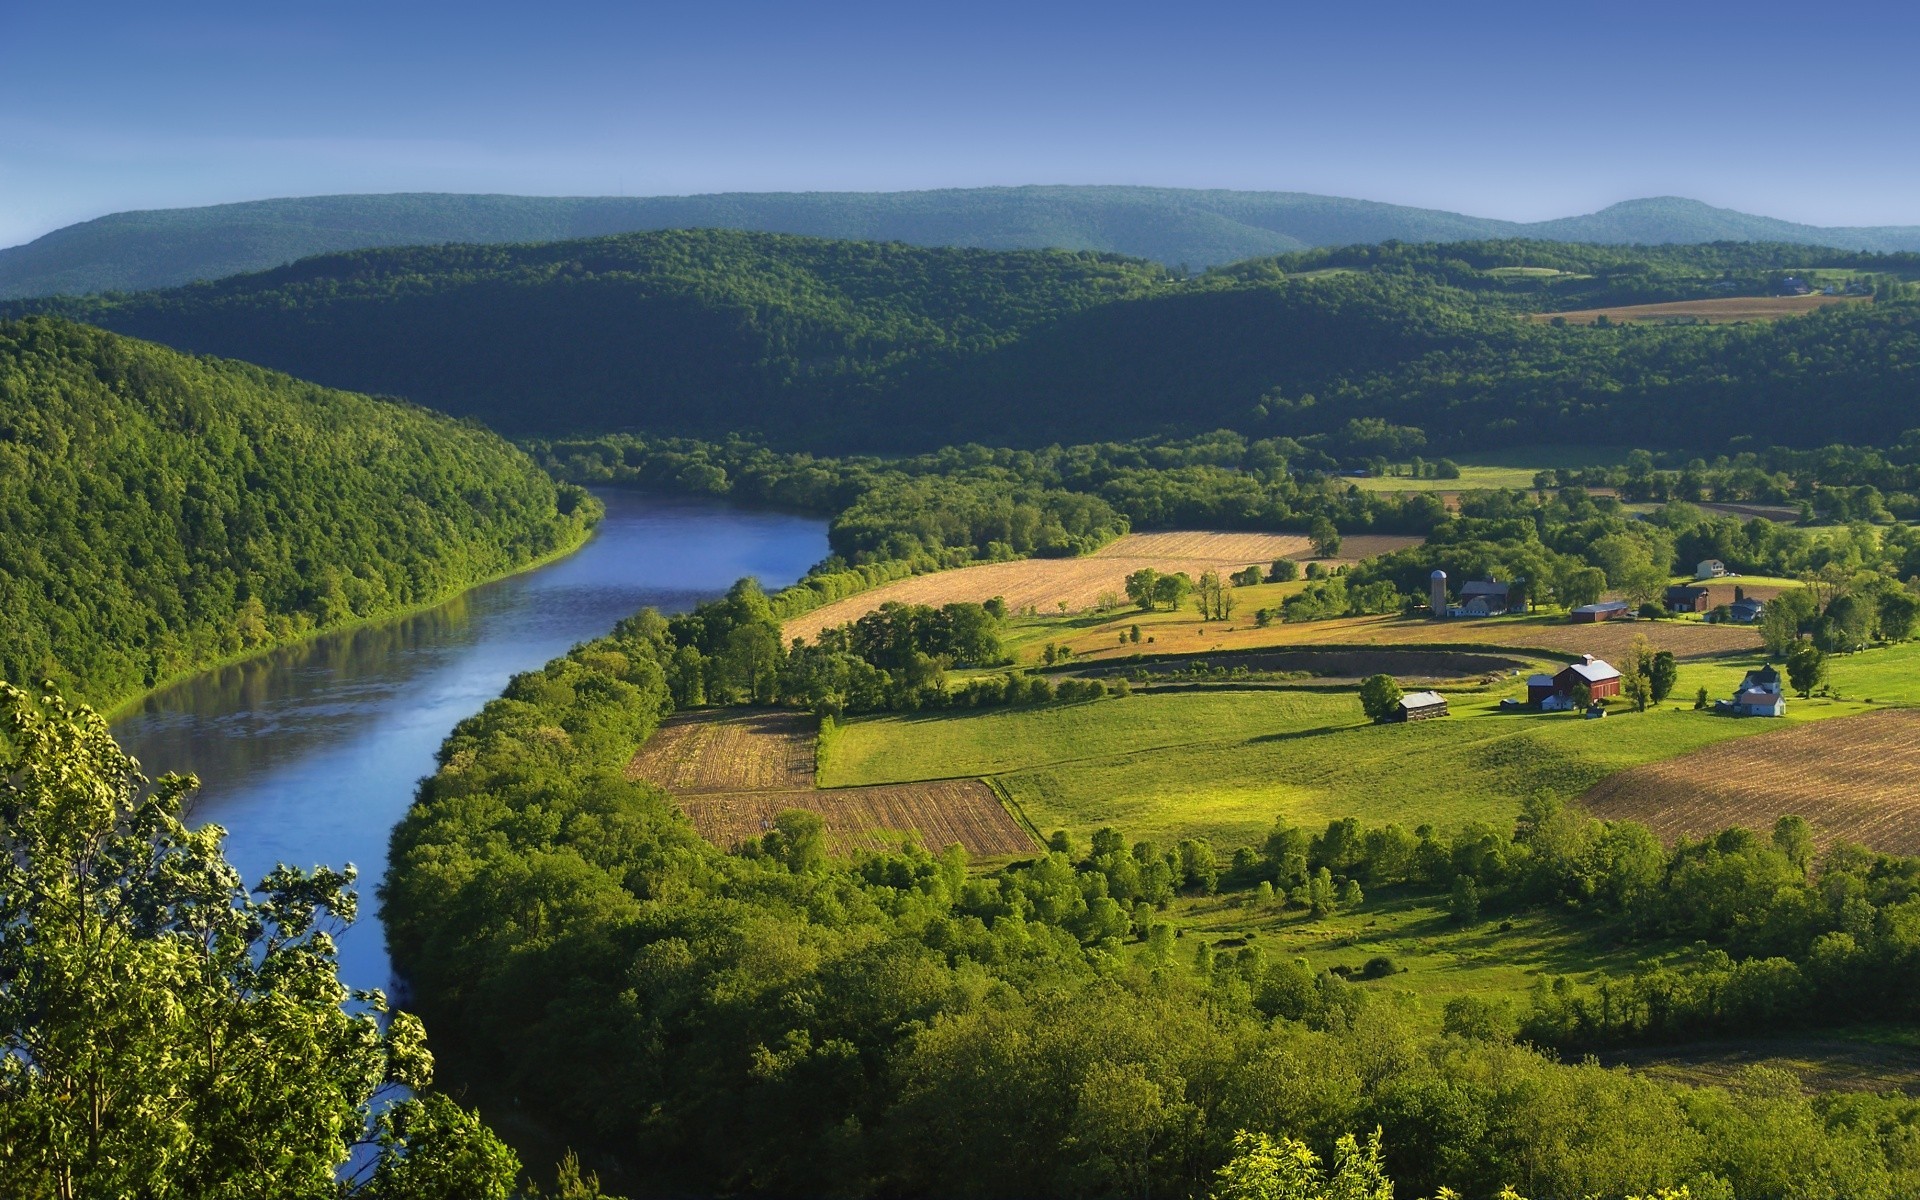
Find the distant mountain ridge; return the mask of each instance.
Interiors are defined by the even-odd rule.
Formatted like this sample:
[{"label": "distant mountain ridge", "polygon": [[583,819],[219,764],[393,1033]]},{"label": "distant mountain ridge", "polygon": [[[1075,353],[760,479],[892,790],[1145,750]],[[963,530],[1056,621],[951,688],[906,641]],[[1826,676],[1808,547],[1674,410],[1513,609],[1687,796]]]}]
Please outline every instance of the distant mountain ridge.
[{"label": "distant mountain ridge", "polygon": [[215,206],[120,213],[59,229],[24,245],[0,250],[0,299],[164,287],[265,269],[317,254],[379,247],[450,243],[527,243],[676,228],[714,228],[971,248],[1098,250],[1198,268],[1303,249],[1387,241],[1432,242],[1519,237],[1608,244],[1770,241],[1880,252],[1920,250],[1920,226],[1830,228],[1798,224],[1671,197],[1627,201],[1584,216],[1525,223],[1314,194],[1108,186],[1035,186],[880,193],[737,193],[674,197],[541,197],[412,193],[273,199]]}]

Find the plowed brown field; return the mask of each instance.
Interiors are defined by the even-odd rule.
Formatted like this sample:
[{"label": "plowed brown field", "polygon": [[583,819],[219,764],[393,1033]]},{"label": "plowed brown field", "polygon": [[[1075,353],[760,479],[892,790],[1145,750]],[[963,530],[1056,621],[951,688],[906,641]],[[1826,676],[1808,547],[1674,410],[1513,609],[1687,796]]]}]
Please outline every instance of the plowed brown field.
[{"label": "plowed brown field", "polygon": [[1032,852],[1035,843],[985,783],[975,778],[820,790],[814,786],[815,723],[800,714],[734,710],[679,714],[668,720],[628,766],[628,777],[648,781],[673,794],[703,837],[727,848],[762,836],[781,811],[798,808],[821,814],[836,850],[878,849],[898,842],[901,834],[913,833],[930,850],[957,843],[979,858]]},{"label": "plowed brown field", "polygon": [[1712,833],[1736,824],[1764,832],[1780,814],[1797,814],[1811,822],[1821,843],[1846,839],[1887,853],[1920,854],[1920,710],[1889,710],[1865,715],[1825,720],[1727,741],[1671,759],[1619,772],[1592,788],[1581,801],[1599,817],[1643,822],[1666,839]]},{"label": "plowed brown field", "polygon": [[[1195,577],[1207,571],[1237,570],[1256,563],[1263,567],[1280,557],[1303,559],[1308,556],[1308,540],[1295,534],[1176,532],[1126,535],[1091,555],[1061,559],[1034,559],[978,565],[900,580],[827,605],[785,623],[784,638],[814,638],[822,630],[850,622],[888,602],[934,605],[962,602],[981,602],[1000,596],[1015,613],[1030,607],[1053,613],[1063,601],[1072,612],[1090,609],[1105,595],[1123,595],[1125,576],[1146,566],[1163,573],[1185,572]],[[1418,538],[1383,535],[1363,535],[1344,538],[1339,561],[1354,561],[1418,543]]]}]

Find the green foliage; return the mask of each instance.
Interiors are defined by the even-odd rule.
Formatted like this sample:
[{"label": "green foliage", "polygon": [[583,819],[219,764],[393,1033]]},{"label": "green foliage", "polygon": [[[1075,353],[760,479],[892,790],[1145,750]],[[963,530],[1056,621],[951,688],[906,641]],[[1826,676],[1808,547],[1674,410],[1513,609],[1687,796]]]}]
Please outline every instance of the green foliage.
[{"label": "green foliage", "polygon": [[[1903,299],[1839,305],[1796,319],[1723,326],[1554,327],[1514,320],[1514,312],[1553,304],[1708,296],[1730,263],[1786,262],[1804,253],[1790,248],[1356,247],[1352,269],[1327,272],[1300,258],[1254,261],[1185,281],[1148,262],[1062,252],[943,250],[718,231],[678,231],[521,246],[440,245],[323,256],[262,273],[161,292],[29,304],[192,350],[243,357],[337,386],[395,394],[523,433],[638,427],[703,436],[745,430],[816,448],[914,449],[957,442],[988,426],[1022,447],[1072,439],[1098,427],[1120,437],[1229,428],[1252,437],[1309,438],[1355,463],[1427,442],[1469,446],[1630,441],[1657,427],[1672,448],[1724,448],[1738,430],[1761,427],[1782,444],[1873,443],[1902,428],[1920,341],[1920,306]],[[1583,267],[1590,284],[1515,280],[1464,263],[1530,253]]]},{"label": "green foliage", "polygon": [[0,322],[0,680],[53,680],[77,697],[108,704],[213,662],[331,627],[428,603],[579,542],[599,512],[599,503],[573,485],[558,488],[523,455],[488,432],[410,408],[316,387],[241,364],[193,358],[64,321]]},{"label": "green foliage", "polygon": [[1331,1173],[1322,1170],[1320,1159],[1305,1143],[1289,1138],[1276,1142],[1265,1133],[1238,1132],[1233,1141],[1234,1156],[1218,1169],[1210,1200],[1393,1200],[1393,1184],[1385,1175],[1380,1134],[1376,1129],[1363,1149],[1350,1133],[1337,1141]]},{"label": "green foliage", "polygon": [[1368,719],[1376,721],[1382,720],[1393,712],[1403,695],[1402,689],[1391,675],[1375,674],[1362,681],[1359,691],[1359,698],[1362,709]]},{"label": "green foliage", "polygon": [[1265,855],[1226,867],[1212,844],[1190,836],[1165,849],[1100,826],[1085,841],[1062,833],[1030,861],[975,874],[953,850],[937,856],[915,847],[840,860],[793,854],[795,829],[728,855],[698,839],[667,798],[625,778],[625,766],[669,703],[662,661],[674,653],[668,622],[644,615],[528,677],[455,732],[396,838],[382,904],[396,961],[416,983],[421,1010],[459,1046],[482,1046],[519,1095],[588,1148],[634,1163],[651,1190],[877,1195],[1205,1194],[1234,1155],[1224,1129],[1288,1130],[1341,1171],[1340,1137],[1352,1128],[1384,1130],[1350,1174],[1378,1190],[1388,1169],[1414,1195],[1451,1187],[1486,1196],[1509,1182],[1539,1196],[1629,1195],[1714,1177],[1781,1181],[1749,1192],[1896,1197],[1917,1182],[1904,1148],[1914,1119],[1904,1100],[1817,1101],[1776,1085],[1761,1106],[1746,1092],[1693,1091],[1637,1074],[1559,1063],[1506,1040],[1503,1022],[1477,1023],[1487,1037],[1437,1040],[1358,985],[1226,940],[1177,954],[1159,911],[1180,888],[1203,894],[1230,881],[1317,882],[1338,907],[1339,880],[1473,880],[1486,904],[1581,903],[1692,924],[1676,934],[1724,940],[1741,926],[1721,923],[1794,880],[1754,865],[1753,883],[1708,906],[1720,861],[1664,851],[1643,828],[1596,823],[1547,804],[1532,806],[1522,842],[1488,826],[1408,833],[1337,822],[1318,835],[1276,828]]},{"label": "green foliage", "polygon": [[[433,1073],[422,1027],[413,1015],[389,1012],[379,992],[350,996],[338,980],[333,934],[356,916],[352,870],[278,868],[249,890],[223,858],[218,826],[188,830],[180,815],[196,781],[172,775],[149,787],[93,711],[0,685],[7,752],[0,769],[0,1147],[9,1196],[134,1196],[188,1199],[254,1196],[443,1200],[508,1196],[518,1173],[518,1160],[476,1118],[435,1093],[394,1100],[393,1087],[425,1088]],[[335,1177],[355,1147],[372,1142],[371,1177],[362,1185]]]},{"label": "green foliage", "polygon": [[1809,642],[1803,642],[1796,645],[1788,656],[1786,666],[1790,686],[1804,698],[1808,697],[1825,682],[1827,675],[1827,657],[1824,651]]}]

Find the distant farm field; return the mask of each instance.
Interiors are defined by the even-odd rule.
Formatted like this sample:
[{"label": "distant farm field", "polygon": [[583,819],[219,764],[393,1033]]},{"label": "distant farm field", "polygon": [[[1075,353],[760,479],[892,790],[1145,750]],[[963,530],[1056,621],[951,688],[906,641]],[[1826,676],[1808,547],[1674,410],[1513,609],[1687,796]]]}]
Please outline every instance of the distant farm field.
[{"label": "distant farm field", "polygon": [[1672,302],[1550,313],[1532,314],[1530,319],[1537,323],[1550,322],[1557,318],[1576,325],[1591,324],[1602,316],[1613,322],[1689,320],[1714,324],[1775,319],[1805,314],[1829,305],[1868,302],[1861,298],[1814,294],[1801,296],[1739,297]]},{"label": "distant farm field", "polygon": [[[1510,690],[1450,692],[1454,716],[1410,725],[1366,724],[1352,692],[1301,690],[1168,691],[1050,708],[859,719],[837,731],[822,764],[825,781],[836,784],[880,784],[965,774],[991,777],[1041,831],[1064,827],[1083,834],[1109,824],[1134,837],[1207,836],[1226,846],[1255,843],[1279,816],[1308,825],[1352,815],[1369,822],[1453,826],[1477,820],[1505,827],[1525,797],[1542,790],[1572,801],[1615,771],[1761,732],[1763,724],[1670,708],[1591,721],[1569,714],[1500,714],[1496,700]],[[1727,667],[1683,665],[1676,696],[1703,685],[1728,690]]]},{"label": "distant farm field", "polygon": [[[816,638],[821,630],[848,623],[888,602],[936,605],[1003,598],[1010,610],[1083,611],[1097,606],[1105,596],[1123,596],[1125,576],[1146,566],[1162,573],[1185,572],[1195,577],[1207,571],[1230,571],[1283,558],[1306,559],[1308,540],[1296,534],[1221,533],[1176,531],[1126,535],[1092,555],[1071,558],[1033,559],[984,564],[904,579],[824,606],[784,624],[784,637]],[[1341,560],[1352,561],[1418,543],[1418,538],[1367,534],[1344,539]]]},{"label": "distant farm field", "polygon": [[783,810],[803,809],[819,813],[837,852],[882,848],[911,833],[931,850],[958,843],[975,857],[996,857],[1031,852],[1034,842],[986,784],[977,779],[943,779],[884,786],[820,789],[814,787],[815,721],[804,714],[752,710],[715,710],[676,715],[667,722],[630,763],[628,777],[645,780],[673,794],[703,838],[728,848],[762,837]]},{"label": "distant farm field", "polygon": [[1645,635],[1655,649],[1667,649],[1682,659],[1757,651],[1761,640],[1755,628],[1684,620],[1635,620],[1572,625],[1563,615],[1438,621],[1394,616],[1353,617],[1259,627],[1245,608],[1231,621],[1202,622],[1193,612],[1160,615],[1163,619],[1140,625],[1156,640],[1150,645],[1120,644],[1118,632],[1139,619],[1126,612],[1066,634],[1061,640],[1080,657],[1104,661],[1138,652],[1203,653],[1321,645],[1360,645],[1455,644],[1614,658],[1626,654],[1636,635]]},{"label": "distant farm field", "polygon": [[1847,839],[1887,853],[1920,854],[1920,710],[1897,709],[1788,727],[1703,748],[1675,758],[1634,768],[1602,781],[1582,798],[1587,807],[1602,817],[1640,821],[1670,840],[1682,836],[1698,836],[1736,825],[1765,831],[1782,814],[1799,814],[1813,825],[1822,842]]}]

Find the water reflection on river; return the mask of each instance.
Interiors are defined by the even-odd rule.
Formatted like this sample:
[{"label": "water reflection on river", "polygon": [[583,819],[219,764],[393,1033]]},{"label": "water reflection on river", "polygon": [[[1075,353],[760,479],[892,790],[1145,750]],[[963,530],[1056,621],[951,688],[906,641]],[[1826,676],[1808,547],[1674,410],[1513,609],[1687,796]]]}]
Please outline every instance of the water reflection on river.
[{"label": "water reflection on river", "polygon": [[301,866],[354,862],[361,871],[364,917],[341,941],[342,976],[352,987],[389,987],[390,967],[373,909],[372,887],[384,870],[388,831],[406,810],[418,779],[432,769],[433,752],[453,726],[497,695],[511,675],[537,666],[646,605],[676,612],[721,592],[741,575],[756,575],[771,588],[790,582],[826,553],[824,524],[817,520],[688,499],[606,491],[607,518],[589,545],[563,562],[482,588],[420,615],[329,636],[201,676],[155,695],[115,725],[115,734],[150,774],[194,771],[203,781],[191,818],[228,828],[228,856],[250,882],[281,861]]}]

